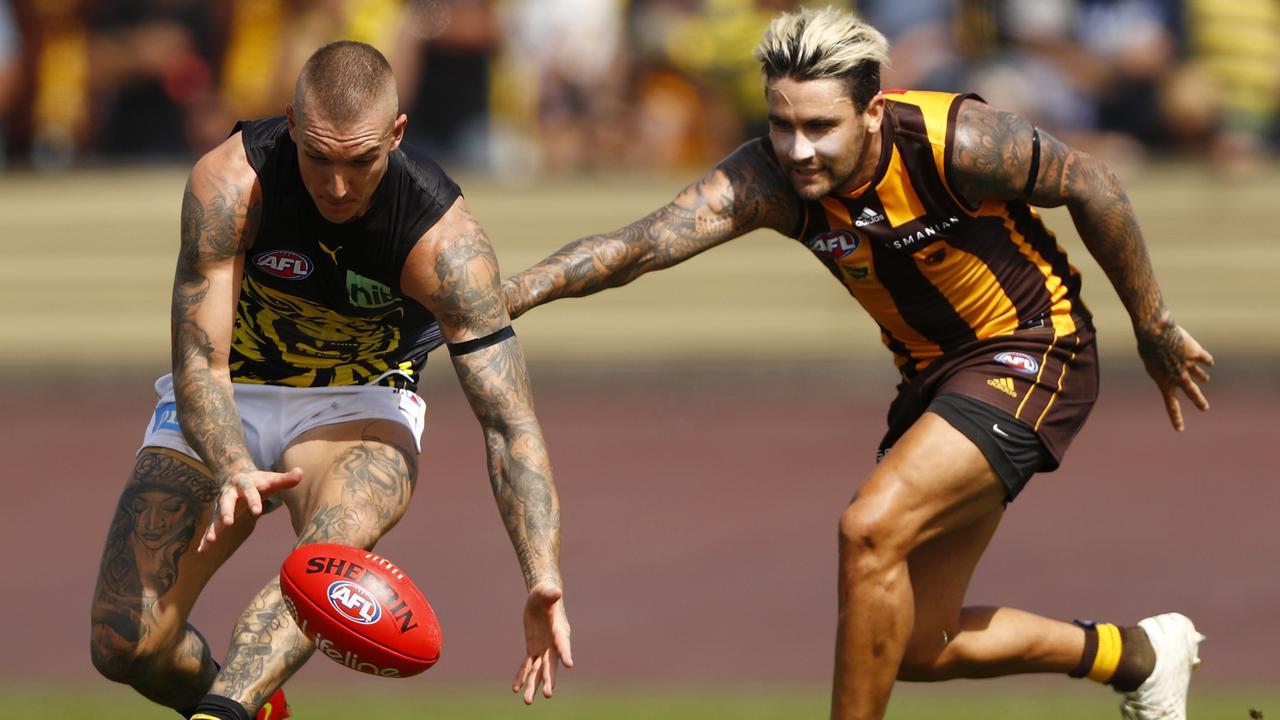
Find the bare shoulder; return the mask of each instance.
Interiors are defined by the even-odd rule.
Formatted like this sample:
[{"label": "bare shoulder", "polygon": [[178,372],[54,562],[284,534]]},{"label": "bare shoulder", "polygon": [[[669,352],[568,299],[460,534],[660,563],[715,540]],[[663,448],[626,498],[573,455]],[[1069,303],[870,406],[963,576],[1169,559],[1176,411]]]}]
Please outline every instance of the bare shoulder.
[{"label": "bare shoulder", "polygon": [[186,247],[201,248],[199,255],[201,260],[229,259],[253,244],[261,218],[261,192],[256,173],[249,163],[241,141],[240,133],[236,133],[200,158],[193,167],[184,194],[182,206],[182,238]]},{"label": "bare shoulder", "polygon": [[225,186],[239,187],[247,193],[257,185],[257,174],[249,162],[240,132],[236,132],[217,146],[205,153],[194,165],[191,174],[193,179],[217,182]]},{"label": "bare shoulder", "polygon": [[957,116],[951,153],[952,175],[957,191],[966,199],[975,204],[991,199],[1009,199],[1019,196],[1027,184],[1028,175],[1032,168],[1033,125],[1025,118],[1015,113],[999,110],[977,100],[971,98],[963,100]]},{"label": "bare shoulder", "polygon": [[1041,207],[1056,207],[1099,191],[1115,193],[1107,186],[1114,185],[1114,178],[1102,162],[1083,151],[1073,148],[1018,114],[995,109],[983,103],[966,99],[958,114],[952,158],[955,189],[975,205],[987,199],[1016,199]]},{"label": "bare shoulder", "polygon": [[459,195],[441,218],[420,237],[406,259],[401,278],[403,291],[436,315],[448,340],[452,342],[486,334],[498,329],[508,321],[500,290],[501,278],[496,256],[489,238],[463,198]]}]

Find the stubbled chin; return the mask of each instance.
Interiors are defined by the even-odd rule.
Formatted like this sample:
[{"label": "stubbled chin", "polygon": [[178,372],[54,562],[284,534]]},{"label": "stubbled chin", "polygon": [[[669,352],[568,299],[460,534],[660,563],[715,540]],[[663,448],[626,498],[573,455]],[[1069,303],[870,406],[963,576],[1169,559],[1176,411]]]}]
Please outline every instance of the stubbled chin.
[{"label": "stubbled chin", "polygon": [[815,181],[806,183],[800,183],[793,179],[792,183],[795,191],[801,198],[807,201],[814,201],[820,199],[828,193],[829,189],[827,184],[819,181]]}]

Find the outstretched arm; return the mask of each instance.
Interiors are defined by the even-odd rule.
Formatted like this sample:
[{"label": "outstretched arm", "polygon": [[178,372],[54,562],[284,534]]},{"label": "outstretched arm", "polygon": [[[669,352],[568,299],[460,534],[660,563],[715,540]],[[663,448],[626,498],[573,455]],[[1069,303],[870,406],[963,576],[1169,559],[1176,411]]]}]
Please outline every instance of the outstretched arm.
[{"label": "outstretched arm", "polygon": [[799,224],[800,206],[764,143],[752,140],[738,149],[698,181],[684,189],[672,202],[620,229],[605,234],[589,236],[571,242],[546,259],[505,281],[502,288],[511,317],[516,318],[535,306],[563,297],[578,297],[625,284],[650,271],[669,267],[719,244],[764,226],[787,232]]},{"label": "outstretched arm", "polygon": [[242,500],[254,516],[262,511],[262,495],[295,484],[302,478],[300,469],[284,474],[258,471],[246,446],[240,414],[234,404],[228,359],[245,249],[253,240],[261,210],[261,199],[256,190],[255,178],[236,135],[201,159],[193,169],[184,194],[181,218],[181,243],[174,280],[171,310],[172,368],[179,423],[189,444],[195,449],[222,488],[212,520],[199,548],[215,540],[220,529],[234,522],[236,508]]},{"label": "outstretched arm", "polygon": [[447,340],[459,380],[484,433],[491,483],[498,509],[517,555],[529,594],[523,611],[527,653],[518,670],[513,691],[524,690],[525,703],[532,703],[539,684],[545,697],[552,697],[557,662],[572,666],[569,625],[563,603],[563,586],[558,563],[560,534],[559,505],[546,446],[534,410],[524,356],[514,336],[503,336],[510,322],[501,298],[498,265],[488,238],[460,197],[443,218],[426,233],[409,257],[401,282],[407,293],[434,313]]},{"label": "outstretched arm", "polygon": [[[1040,207],[1067,206],[1081,239],[1113,284],[1132,321],[1141,358],[1162,393],[1171,422],[1178,431],[1185,425],[1176,391],[1180,388],[1200,411],[1209,406],[1196,381],[1206,382],[1213,359],[1188,333],[1176,324],[1161,294],[1132,206],[1111,169],[1098,159],[1067,146],[1018,115],[997,111],[977,101],[965,100],[959,115],[952,157],[957,190],[974,204],[990,199],[1021,200]],[[1034,179],[1028,180],[1032,171],[1033,131],[1039,136],[1039,156]]]}]

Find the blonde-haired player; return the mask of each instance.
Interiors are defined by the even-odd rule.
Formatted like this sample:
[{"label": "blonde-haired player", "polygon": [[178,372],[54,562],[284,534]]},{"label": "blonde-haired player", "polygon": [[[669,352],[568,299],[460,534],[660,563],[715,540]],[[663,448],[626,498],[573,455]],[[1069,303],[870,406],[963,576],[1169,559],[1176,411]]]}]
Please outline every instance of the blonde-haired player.
[{"label": "blonde-haired player", "polygon": [[[771,228],[804,244],[876,321],[902,379],[876,465],[840,517],[837,637],[832,717],[882,718],[895,680],[938,680],[1040,672],[1089,677],[1125,692],[1122,709],[1128,718],[1184,718],[1188,679],[1202,638],[1185,616],[1174,613],[1153,616],[1133,626],[1055,620],[1012,608],[963,606],[969,579],[1007,507],[1034,473],[1056,469],[1097,396],[1097,356],[1090,313],[1080,298],[1080,276],[1031,207],[1067,206],[1085,244],[1113,284],[1133,322],[1140,355],[1163,396],[1171,423],[1182,430],[1179,389],[1202,411],[1209,406],[1198,386],[1213,358],[1174,322],[1160,292],[1133,209],[1107,165],[970,94],[881,90],[879,70],[889,49],[881,33],[847,12],[828,9],[783,14],[773,21],[755,53],[763,68],[770,127],[768,136],[749,141],[663,207],[617,231],[578,239],[503,285],[512,318],[557,298],[588,295],[671,265],[758,228]],[[772,333],[786,343],[785,326]]]}]

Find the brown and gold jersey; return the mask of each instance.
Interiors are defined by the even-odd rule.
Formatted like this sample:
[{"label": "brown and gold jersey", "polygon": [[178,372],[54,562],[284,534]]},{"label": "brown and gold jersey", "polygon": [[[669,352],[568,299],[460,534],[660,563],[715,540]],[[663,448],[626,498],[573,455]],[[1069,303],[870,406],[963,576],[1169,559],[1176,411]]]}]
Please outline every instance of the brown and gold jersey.
[{"label": "brown and gold jersey", "polygon": [[987,201],[973,208],[953,190],[949,177],[956,114],[966,95],[916,91],[888,91],[880,161],[873,180],[853,192],[805,203],[805,218],[798,238],[822,261],[876,321],[903,377],[909,379],[928,363],[975,340],[1010,334],[1021,327],[1051,325],[1059,335],[1072,334],[1088,314],[1080,300],[1080,277],[1036,212],[1023,202]]}]

